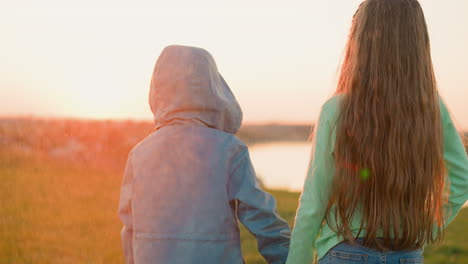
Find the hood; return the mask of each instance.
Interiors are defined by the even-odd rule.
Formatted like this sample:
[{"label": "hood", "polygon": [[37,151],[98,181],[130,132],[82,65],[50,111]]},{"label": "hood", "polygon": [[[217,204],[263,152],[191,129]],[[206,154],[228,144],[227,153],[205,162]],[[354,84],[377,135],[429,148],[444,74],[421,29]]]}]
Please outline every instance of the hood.
[{"label": "hood", "polygon": [[155,124],[157,129],[170,124],[190,124],[201,125],[221,130],[228,133],[235,134],[241,126],[242,120],[242,112],[239,105],[229,87],[219,72],[212,56],[205,49],[183,46],[168,46],[162,52],[156,63],[151,82],[149,98],[149,103],[154,116]]}]

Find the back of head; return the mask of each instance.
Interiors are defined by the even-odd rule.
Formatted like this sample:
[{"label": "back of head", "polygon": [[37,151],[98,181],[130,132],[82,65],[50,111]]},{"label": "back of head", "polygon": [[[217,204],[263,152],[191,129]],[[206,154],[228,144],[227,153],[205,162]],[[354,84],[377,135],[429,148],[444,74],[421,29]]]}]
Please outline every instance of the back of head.
[{"label": "back of head", "polygon": [[[353,241],[353,235],[350,229],[351,222],[357,209],[362,213],[361,235],[365,236],[365,245],[376,244],[380,248],[402,249],[417,248],[440,238],[443,224],[443,202],[445,171],[443,159],[442,132],[438,101],[438,92],[433,70],[428,33],[423,11],[417,0],[365,0],[354,16],[337,89],[337,94],[344,94],[340,107],[334,155],[336,167],[332,192],[327,211],[327,220],[331,225],[331,220],[337,223],[335,227],[338,233],[346,239]],[[376,238],[383,235],[383,241]]]},{"label": "back of head", "polygon": [[242,124],[242,112],[239,105],[227,84],[219,73],[214,59],[206,50],[199,48],[173,45],[165,48],[158,59],[154,70],[150,88],[149,101],[155,119],[156,129],[173,124],[192,124],[205,126],[221,130],[225,132],[235,134]]}]

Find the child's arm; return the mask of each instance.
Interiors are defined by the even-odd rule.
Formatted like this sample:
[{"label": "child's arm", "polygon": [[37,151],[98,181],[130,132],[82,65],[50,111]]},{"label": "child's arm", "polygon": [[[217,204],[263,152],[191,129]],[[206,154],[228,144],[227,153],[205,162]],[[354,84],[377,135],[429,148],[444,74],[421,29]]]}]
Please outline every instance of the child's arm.
[{"label": "child's arm", "polygon": [[276,203],[274,198],[269,194],[261,189],[257,182],[255,173],[246,148],[239,156],[234,164],[235,168],[231,176],[228,189],[230,199],[238,201],[237,214],[238,218],[243,224],[256,238],[259,251],[268,263],[285,263],[288,254],[290,237],[290,229],[288,225],[284,220],[280,218],[276,210]]},{"label": "child's arm", "polygon": [[467,200],[468,198],[468,157],[462,140],[457,130],[443,101],[439,99],[443,124],[444,148],[444,157],[449,177],[450,193],[448,202],[445,206],[449,214],[449,216],[445,223],[445,227],[452,221],[459,212]]},{"label": "child's arm", "polygon": [[287,262],[292,264],[301,263],[313,263],[315,252],[315,242],[320,231],[326,210],[332,178],[333,178],[332,165],[333,160],[332,155],[331,143],[332,133],[331,125],[326,116],[331,113],[326,109],[322,108],[319,121],[315,128],[316,129],[313,146],[313,156],[310,162],[308,171],[296,216],[294,228],[292,234],[289,256]]},{"label": "child's arm", "polygon": [[121,236],[123,249],[127,264],[134,264],[133,251],[133,231],[132,208],[131,206],[132,202],[133,176],[133,169],[131,159],[131,152],[130,154],[127,163],[125,171],[120,195],[119,210],[118,210],[120,218],[124,224],[124,226],[121,231]]}]

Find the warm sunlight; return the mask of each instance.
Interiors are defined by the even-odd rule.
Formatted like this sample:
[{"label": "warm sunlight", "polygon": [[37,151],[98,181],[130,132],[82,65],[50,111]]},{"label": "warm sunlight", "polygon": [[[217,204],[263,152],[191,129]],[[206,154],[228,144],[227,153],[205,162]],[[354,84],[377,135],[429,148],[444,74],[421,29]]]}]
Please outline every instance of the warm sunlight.
[{"label": "warm sunlight", "polygon": [[70,100],[70,104],[67,106],[69,110],[74,112],[76,116],[95,119],[118,118],[120,114],[133,111],[130,109],[125,109],[126,105],[126,101],[131,95],[131,89],[125,93],[120,90],[121,85],[118,83],[118,79],[109,72],[111,71],[100,71],[96,69],[91,71],[77,74],[75,82],[70,88],[70,90],[73,95],[73,99]]},{"label": "warm sunlight", "polygon": [[[0,28],[3,34],[0,67],[0,94],[10,100],[0,106],[0,115],[37,115],[124,119],[131,118],[151,120],[147,100],[149,80],[157,56],[167,44],[180,44],[200,46],[210,51],[216,59],[219,69],[234,91],[243,109],[245,122],[312,122],[317,116],[320,106],[333,92],[337,74],[352,16],[361,0],[308,1],[296,0],[291,2],[271,1],[238,1],[227,4],[211,0],[192,2],[145,2],[131,7],[109,1],[81,1],[71,6],[51,0],[45,0],[39,5],[33,1],[7,3],[0,11]],[[449,103],[454,114],[463,127],[468,127],[468,121],[464,83],[468,83],[468,55],[465,51],[468,41],[464,25],[468,24],[468,3],[463,0],[454,0],[450,5],[440,1],[422,1],[431,35],[434,62],[442,94]],[[30,95],[34,100],[26,99]]]},{"label": "warm sunlight", "polygon": [[[14,0],[1,2],[0,19],[0,264],[49,263],[171,264],[175,263],[210,264],[385,263],[468,264],[468,255],[468,0],[145,0],[131,1],[109,0]],[[433,242],[437,234],[443,234],[439,244]],[[334,94],[338,87],[344,93]]]},{"label": "warm sunlight", "polygon": [[112,92],[112,87],[109,87],[107,82],[104,86],[104,82],[100,83],[96,83],[96,79],[88,79],[86,80],[82,80],[77,83],[79,92],[76,97],[76,101],[71,101],[71,106],[76,109],[78,109],[76,114],[83,117],[96,119],[101,118],[105,118],[113,115],[112,113],[118,110],[118,106],[125,98],[117,93]]}]

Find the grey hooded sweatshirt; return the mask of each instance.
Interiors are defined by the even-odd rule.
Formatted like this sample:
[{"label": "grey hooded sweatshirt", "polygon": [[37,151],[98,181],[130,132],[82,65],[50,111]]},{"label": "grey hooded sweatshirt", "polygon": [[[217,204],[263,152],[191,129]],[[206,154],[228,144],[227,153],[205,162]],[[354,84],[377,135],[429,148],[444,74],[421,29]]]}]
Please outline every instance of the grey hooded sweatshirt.
[{"label": "grey hooded sweatshirt", "polygon": [[268,263],[284,263],[287,258],[290,236],[289,225],[277,215],[274,198],[258,186],[247,148],[235,135],[241,124],[242,112],[233,94],[220,74],[211,55],[203,49],[180,46],[169,46],[162,52],[155,66],[150,89],[149,102],[154,115],[156,130],[130,152],[122,185],[119,209],[119,214],[124,226],[121,233],[126,263],[156,263],[166,264],[179,263],[220,264],[243,263],[241,251],[238,219],[256,237],[259,250]]}]

